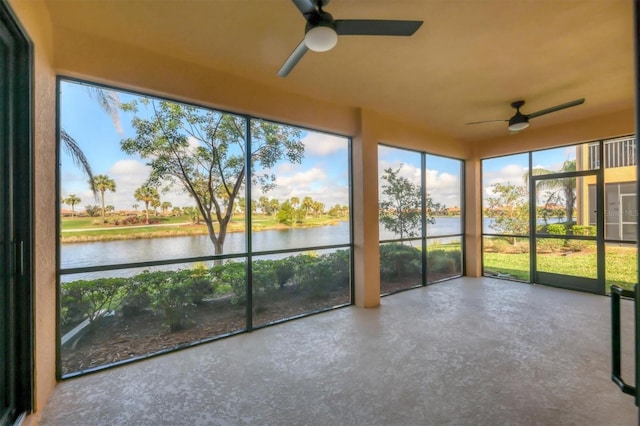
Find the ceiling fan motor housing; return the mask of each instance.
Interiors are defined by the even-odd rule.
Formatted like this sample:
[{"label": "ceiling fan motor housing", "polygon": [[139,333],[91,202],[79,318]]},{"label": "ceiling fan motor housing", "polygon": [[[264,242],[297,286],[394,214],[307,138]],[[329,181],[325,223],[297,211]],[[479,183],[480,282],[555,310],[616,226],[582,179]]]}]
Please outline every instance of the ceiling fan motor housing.
[{"label": "ceiling fan motor housing", "polygon": [[509,130],[513,131],[517,131],[525,129],[529,126],[529,121],[527,117],[518,111],[517,110],[516,114],[509,119]]}]

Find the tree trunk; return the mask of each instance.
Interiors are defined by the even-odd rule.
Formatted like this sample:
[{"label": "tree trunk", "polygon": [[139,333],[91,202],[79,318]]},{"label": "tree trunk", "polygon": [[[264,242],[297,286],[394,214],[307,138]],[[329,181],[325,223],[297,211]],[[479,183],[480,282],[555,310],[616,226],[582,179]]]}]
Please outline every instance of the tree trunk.
[{"label": "tree trunk", "polygon": [[148,226],[149,222],[149,215],[148,202],[145,202],[145,222]]},{"label": "tree trunk", "polygon": [[103,225],[106,221],[105,211],[104,196],[104,191],[101,191],[101,201],[102,211]]}]

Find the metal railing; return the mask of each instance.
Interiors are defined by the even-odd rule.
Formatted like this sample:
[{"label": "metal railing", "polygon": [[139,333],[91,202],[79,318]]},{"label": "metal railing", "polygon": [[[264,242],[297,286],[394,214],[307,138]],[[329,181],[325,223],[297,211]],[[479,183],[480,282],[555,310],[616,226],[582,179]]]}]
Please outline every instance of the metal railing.
[{"label": "metal railing", "polygon": [[[611,168],[631,166],[636,166],[636,152],[637,146],[635,138],[631,137],[627,137],[617,139],[604,141],[604,168]],[[601,163],[599,156],[599,143],[594,143],[589,145],[589,169],[592,170],[599,168]]]}]

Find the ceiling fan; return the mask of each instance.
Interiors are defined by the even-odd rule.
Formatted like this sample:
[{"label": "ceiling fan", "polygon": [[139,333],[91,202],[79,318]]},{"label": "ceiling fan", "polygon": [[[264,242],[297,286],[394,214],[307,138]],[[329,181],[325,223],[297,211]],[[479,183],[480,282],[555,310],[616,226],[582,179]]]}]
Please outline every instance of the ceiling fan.
[{"label": "ceiling fan", "polygon": [[516,101],[511,103],[511,107],[516,108],[516,113],[511,118],[504,120],[489,120],[465,123],[468,124],[477,124],[491,122],[509,122],[508,130],[515,132],[525,129],[529,126],[529,120],[543,115],[579,105],[585,102],[585,98],[575,100],[551,107],[529,114],[524,114],[520,112],[520,108],[525,104],[525,100]]},{"label": "ceiling fan", "polygon": [[338,35],[412,36],[419,28],[424,21],[392,20],[334,20],[332,16],[323,10],[330,0],[292,0],[307,21],[304,38],[298,45],[277,73],[281,77],[286,77],[309,49],[320,52],[331,50],[336,44]]}]

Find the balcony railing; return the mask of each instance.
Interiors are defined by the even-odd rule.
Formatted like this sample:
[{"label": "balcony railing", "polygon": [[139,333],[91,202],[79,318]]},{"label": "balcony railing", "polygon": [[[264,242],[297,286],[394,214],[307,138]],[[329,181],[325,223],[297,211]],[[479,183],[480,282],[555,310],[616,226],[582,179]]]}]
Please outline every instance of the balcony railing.
[{"label": "balcony railing", "polygon": [[[632,166],[637,165],[637,147],[636,140],[632,137],[626,137],[604,141],[604,168],[610,168]],[[600,167],[599,148],[599,143],[594,143],[589,145],[589,169],[595,169]]]}]

